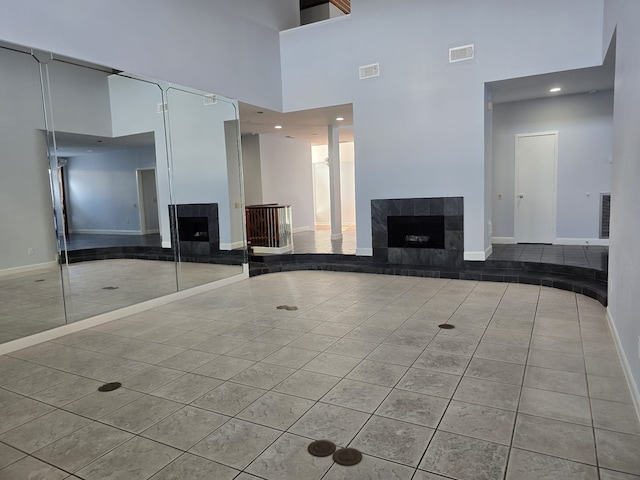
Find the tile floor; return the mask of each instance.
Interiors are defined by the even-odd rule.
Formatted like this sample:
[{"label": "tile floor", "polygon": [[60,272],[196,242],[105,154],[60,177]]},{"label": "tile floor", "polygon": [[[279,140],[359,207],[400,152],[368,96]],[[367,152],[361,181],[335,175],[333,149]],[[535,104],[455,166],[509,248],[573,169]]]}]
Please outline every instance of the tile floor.
[{"label": "tile floor", "polygon": [[[60,269],[56,266],[18,274],[0,276],[0,343],[6,342],[44,331],[64,324],[93,316],[171,293],[176,292],[176,266],[171,262],[140,260],[101,260],[72,264],[64,270],[64,289],[66,304],[63,300],[63,289]],[[184,263],[179,266],[181,290],[242,273],[242,266],[236,266]],[[118,288],[105,290],[105,286]]]},{"label": "tile floor", "polygon": [[[604,308],[594,300],[565,291],[526,285],[329,272],[292,272],[260,276],[0,357],[0,480],[12,479],[134,479],[401,480],[490,480],[640,480],[640,427],[606,321]],[[313,439],[327,439],[362,450],[365,458],[358,466],[340,467],[329,458],[311,457],[305,449]],[[107,381],[121,381],[124,387],[105,394],[95,388]],[[436,326],[446,321],[457,328],[443,331]],[[297,305],[297,311],[276,309],[280,305]]]}]

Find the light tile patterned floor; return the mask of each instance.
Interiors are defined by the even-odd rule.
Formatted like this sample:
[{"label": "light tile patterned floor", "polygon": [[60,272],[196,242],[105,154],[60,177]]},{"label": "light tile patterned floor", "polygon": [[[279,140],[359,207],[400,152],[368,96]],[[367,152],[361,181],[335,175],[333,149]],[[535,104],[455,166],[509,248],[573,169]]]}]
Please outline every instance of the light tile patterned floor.
[{"label": "light tile patterned floor", "polygon": [[[6,342],[44,331],[65,324],[67,320],[72,322],[176,292],[176,266],[173,262],[122,259],[118,260],[105,260],[76,263],[64,268],[64,289],[66,304],[63,300],[63,282],[60,268],[55,266],[18,274],[0,276],[0,343]],[[180,288],[185,289],[242,273],[242,266],[200,264],[184,262],[179,266]],[[68,314],[65,319],[65,307]]]},{"label": "light tile patterned floor", "polygon": [[[416,480],[627,480],[640,479],[640,427],[606,321],[604,308],[594,300],[568,292],[524,285],[327,272],[293,272],[261,276],[0,357],[0,479],[167,479]],[[363,450],[364,460],[355,467],[340,467],[329,458],[311,457],[305,449],[313,439],[327,439]],[[108,393],[95,392],[98,384],[121,380],[124,388]],[[449,321],[457,328],[443,331],[436,325]],[[296,311],[277,310],[278,304],[298,306]]]}]

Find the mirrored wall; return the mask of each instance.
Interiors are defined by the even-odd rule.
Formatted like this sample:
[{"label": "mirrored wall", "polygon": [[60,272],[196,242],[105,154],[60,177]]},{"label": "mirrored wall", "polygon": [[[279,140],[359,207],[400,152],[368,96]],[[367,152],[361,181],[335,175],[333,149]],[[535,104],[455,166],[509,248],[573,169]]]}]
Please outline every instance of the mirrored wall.
[{"label": "mirrored wall", "polygon": [[185,289],[241,274],[247,263],[237,101],[157,80],[148,79],[26,48],[6,45],[0,47],[0,99],[5,107],[0,114],[2,172],[0,178],[2,245],[0,252],[0,343]]}]

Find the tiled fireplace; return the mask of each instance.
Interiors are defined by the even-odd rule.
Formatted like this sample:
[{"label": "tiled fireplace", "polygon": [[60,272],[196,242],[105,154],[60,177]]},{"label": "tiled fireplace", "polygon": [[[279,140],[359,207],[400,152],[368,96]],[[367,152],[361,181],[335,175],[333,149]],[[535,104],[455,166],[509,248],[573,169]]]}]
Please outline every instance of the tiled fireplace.
[{"label": "tiled fireplace", "polygon": [[[187,204],[169,205],[172,240],[176,238],[175,229],[177,222],[180,251],[181,255],[189,255],[204,256],[218,253],[220,248],[218,214],[218,203],[210,203],[208,204]],[[174,216],[174,207],[176,215]]]},{"label": "tiled fireplace", "polygon": [[438,197],[435,198],[387,199],[371,200],[373,256],[375,260],[393,264],[439,266],[462,266],[464,250],[463,223],[463,197]]}]

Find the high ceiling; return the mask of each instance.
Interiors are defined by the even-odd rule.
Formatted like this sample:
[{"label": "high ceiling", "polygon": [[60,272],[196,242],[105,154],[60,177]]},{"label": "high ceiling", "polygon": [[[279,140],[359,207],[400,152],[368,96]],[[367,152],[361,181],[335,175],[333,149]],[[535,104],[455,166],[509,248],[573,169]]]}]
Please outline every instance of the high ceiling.
[{"label": "high ceiling", "polygon": [[[353,109],[351,104],[347,104],[316,109],[286,113],[281,113],[265,109],[241,102],[239,108],[241,135],[262,134],[267,134],[300,139],[314,145],[326,145],[328,141],[328,125],[335,125],[340,127],[340,142],[346,142],[353,141]],[[275,126],[283,127],[277,130]],[[344,118],[340,121],[335,119]]]},{"label": "high ceiling", "polygon": [[56,132],[55,136],[56,142],[56,153],[58,157],[72,157],[97,153],[102,153],[133,148],[147,146],[153,146],[155,142],[153,132],[110,138],[112,137],[105,137],[62,132]]}]

